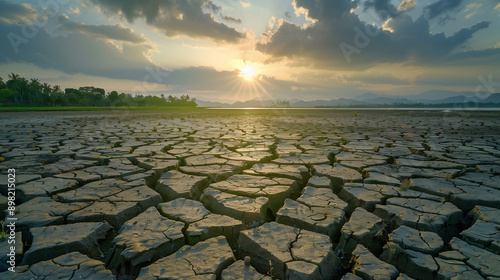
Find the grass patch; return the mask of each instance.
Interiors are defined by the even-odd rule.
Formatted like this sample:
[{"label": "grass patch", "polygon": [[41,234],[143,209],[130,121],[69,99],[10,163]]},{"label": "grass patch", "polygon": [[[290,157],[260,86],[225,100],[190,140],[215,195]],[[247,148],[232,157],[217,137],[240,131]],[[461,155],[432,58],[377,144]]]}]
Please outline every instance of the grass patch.
[{"label": "grass patch", "polygon": [[172,145],[168,145],[164,147],[160,150],[165,153],[166,153],[170,150],[174,148]]},{"label": "grass patch", "polygon": [[413,185],[413,183],[411,179],[409,178],[405,179],[401,182],[400,188],[406,190],[406,189],[410,189]]},{"label": "grass patch", "polygon": [[2,240],[6,238],[7,236],[7,232],[4,227],[4,222],[2,221],[0,221],[1,227],[0,236],[0,240]]},{"label": "grass patch", "polygon": [[116,111],[128,111],[126,110],[138,111],[143,110],[148,111],[171,110],[201,110],[206,108],[204,107],[200,107],[178,106],[165,106],[149,107],[143,106],[121,107],[94,107],[74,106],[70,106],[66,107],[62,106],[60,107],[0,107],[0,112],[14,112],[37,111]]}]

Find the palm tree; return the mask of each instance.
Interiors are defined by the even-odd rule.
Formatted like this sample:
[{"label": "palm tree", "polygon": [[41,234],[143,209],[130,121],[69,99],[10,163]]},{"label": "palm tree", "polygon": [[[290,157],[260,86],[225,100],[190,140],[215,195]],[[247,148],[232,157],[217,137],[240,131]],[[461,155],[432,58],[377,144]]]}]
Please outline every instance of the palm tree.
[{"label": "palm tree", "polygon": [[57,102],[59,105],[63,105],[63,93],[59,85],[54,85],[49,96],[50,99],[52,103],[52,107],[53,105],[54,107]]},{"label": "palm tree", "polygon": [[39,80],[37,79],[31,79],[28,85],[28,99],[31,105],[32,104],[36,104],[37,98],[41,95],[42,91],[42,86]]},{"label": "palm tree", "polygon": [[13,73],[12,73],[8,75],[9,79],[6,84],[8,89],[9,88],[17,92],[14,96],[14,102],[17,103],[22,104],[27,90],[28,85],[28,81],[24,78],[20,77],[20,75]]},{"label": "palm tree", "polygon": [[23,77],[22,76],[19,80],[19,88],[21,96],[21,103],[24,103],[24,100],[27,99],[28,99],[28,84],[29,84],[28,80]]},{"label": "palm tree", "polygon": [[61,87],[58,85],[54,85],[53,88],[53,92],[62,92]]},{"label": "palm tree", "polygon": [[6,87],[11,89],[16,90],[18,82],[19,82],[19,75],[14,73],[10,73],[12,74],[8,74],[9,79],[6,83]]},{"label": "palm tree", "polygon": [[41,90],[42,98],[41,102],[42,104],[46,104],[52,101],[51,95],[53,94],[52,91],[52,87],[47,83],[43,83],[41,86]]},{"label": "palm tree", "polygon": [[45,94],[50,95],[50,94],[52,91],[52,87],[47,83],[43,83],[41,87],[42,87],[42,92]]},{"label": "palm tree", "polygon": [[176,102],[176,98],[170,95],[167,97],[170,104],[171,105],[175,105]]},{"label": "palm tree", "polygon": [[9,79],[15,81],[19,79],[21,77],[17,74],[13,73],[9,74],[8,75]]}]

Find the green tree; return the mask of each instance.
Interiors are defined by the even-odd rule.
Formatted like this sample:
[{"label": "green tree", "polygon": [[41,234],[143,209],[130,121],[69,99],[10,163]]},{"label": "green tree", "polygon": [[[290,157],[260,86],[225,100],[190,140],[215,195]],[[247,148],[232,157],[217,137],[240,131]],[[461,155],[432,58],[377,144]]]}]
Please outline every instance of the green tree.
[{"label": "green tree", "polygon": [[9,102],[10,102],[12,98],[16,93],[17,92],[11,89],[0,89],[0,103]]},{"label": "green tree", "polygon": [[83,103],[84,105],[91,106],[97,106],[102,104],[105,97],[105,90],[101,88],[97,88],[92,86],[84,86],[86,87],[81,87],[77,90],[82,94],[82,99],[80,103]]},{"label": "green tree", "polygon": [[80,103],[82,95],[77,89],[70,88],[66,88],[65,91],[65,95],[70,105],[83,105]]},{"label": "green tree", "polygon": [[109,95],[107,97],[112,103],[117,101],[119,96],[118,92],[117,91],[113,91],[107,94]]},{"label": "green tree", "polygon": [[29,104],[37,104],[42,94],[42,86],[39,80],[37,79],[31,79],[28,85],[27,97],[28,97]]},{"label": "green tree", "polygon": [[67,105],[67,99],[65,95],[62,91],[59,85],[56,85],[52,87],[49,94],[49,98],[51,106],[62,105]]},{"label": "green tree", "polygon": [[197,106],[195,98],[192,98],[188,95],[183,95],[179,97],[171,96],[165,97],[164,93],[159,96],[140,95],[134,96],[114,91],[107,94],[104,89],[92,86],[81,87],[77,89],[71,88],[67,88],[63,91],[60,86],[56,85],[52,86],[47,83],[41,83],[39,79],[33,78],[29,80],[14,73],[10,73],[6,83],[0,76],[0,102],[3,104],[23,106],[26,105],[37,105],[60,106],[72,105],[81,106]]},{"label": "green tree", "polygon": [[21,104],[21,106],[24,102],[26,96],[26,92],[28,87],[28,82],[25,78],[21,77],[18,74],[12,73],[8,75],[9,79],[6,84],[8,88],[13,90],[17,93],[13,96],[14,100],[14,103]]}]

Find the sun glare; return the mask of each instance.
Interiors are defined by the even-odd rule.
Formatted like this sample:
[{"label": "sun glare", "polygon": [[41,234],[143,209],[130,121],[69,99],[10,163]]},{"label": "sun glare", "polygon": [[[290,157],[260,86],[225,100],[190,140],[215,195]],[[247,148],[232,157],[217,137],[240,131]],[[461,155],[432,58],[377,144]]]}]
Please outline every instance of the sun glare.
[{"label": "sun glare", "polygon": [[248,65],[244,65],[240,70],[240,74],[238,75],[248,81],[252,81],[252,79],[256,76],[256,72],[255,69]]},{"label": "sun glare", "polygon": [[271,85],[267,78],[262,74],[258,72],[259,67],[256,67],[252,64],[247,64],[244,60],[243,63],[237,66],[238,68],[235,69],[236,77],[232,76],[227,81],[227,85],[230,89],[227,97],[231,99],[238,100],[257,100],[270,99],[272,98],[266,88]]}]

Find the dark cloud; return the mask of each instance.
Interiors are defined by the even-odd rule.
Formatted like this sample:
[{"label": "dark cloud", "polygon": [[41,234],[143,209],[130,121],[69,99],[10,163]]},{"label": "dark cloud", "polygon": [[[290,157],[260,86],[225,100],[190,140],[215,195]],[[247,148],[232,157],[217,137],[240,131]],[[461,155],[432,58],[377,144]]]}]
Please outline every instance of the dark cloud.
[{"label": "dark cloud", "polygon": [[456,86],[463,86],[465,87],[478,84],[478,80],[476,75],[472,75],[469,73],[458,73],[455,68],[454,71],[450,72],[442,73],[443,72],[437,73],[434,71],[429,71],[415,77],[414,82],[416,85],[433,86],[451,85]]},{"label": "dark cloud", "polygon": [[137,44],[149,44],[149,41],[141,34],[137,34],[130,28],[124,26],[120,24],[114,25],[100,25],[86,24],[79,22],[74,22],[70,21],[66,15],[61,15],[58,19],[61,28],[74,32],[86,34],[96,37],[113,40],[132,43]]},{"label": "dark cloud", "polygon": [[463,1],[464,0],[438,0],[438,1],[432,4],[427,5],[424,10],[424,12],[429,19],[432,19],[437,17],[446,12],[454,10],[458,8]]},{"label": "dark cloud", "polygon": [[183,35],[195,38],[209,38],[218,41],[222,41],[234,43],[244,37],[244,34],[237,31],[233,28],[226,25],[215,20],[212,14],[204,11],[205,8],[217,14],[221,8],[209,0],[88,0],[100,7],[105,12],[122,16],[131,23],[138,19],[145,19],[147,23],[163,31],[164,34],[169,37]]},{"label": "dark cloud", "polygon": [[439,17],[438,20],[438,24],[440,25],[444,25],[448,22],[456,21],[456,18],[454,17],[449,16],[451,15],[445,15],[447,16]]},{"label": "dark cloud", "polygon": [[395,77],[389,73],[367,72],[357,72],[349,77],[345,78],[345,80],[359,82],[365,84],[376,84],[397,85],[407,85],[411,83],[409,81],[400,79]]},{"label": "dark cloud", "polygon": [[[0,41],[0,63],[29,63],[45,69],[55,69],[68,74],[82,73],[89,75],[120,79],[143,80],[150,70],[158,68],[145,55],[149,50],[146,46],[123,43],[123,50],[118,49],[115,45],[86,34],[78,33],[73,33],[66,36],[60,36],[54,37],[43,28],[39,28],[35,26],[23,26],[15,24],[8,24],[0,22],[0,34],[6,34],[6,39]],[[27,38],[26,30],[31,30]]]},{"label": "dark cloud", "polygon": [[202,5],[202,7],[204,7],[216,13],[220,12],[221,8],[221,7],[214,4],[212,0],[205,0]]},{"label": "dark cloud", "polygon": [[391,37],[392,41],[405,53],[405,58],[410,59],[419,64],[434,64],[439,63],[448,57],[454,49],[462,45],[478,31],[489,27],[490,22],[481,22],[469,28],[464,28],[447,38],[443,33],[431,34],[428,21],[422,17],[414,22],[410,16],[402,16],[389,22],[388,27],[394,30]]},{"label": "dark cloud", "polygon": [[34,8],[27,4],[23,4],[11,3],[1,0],[0,1],[0,22],[9,23],[23,22],[27,20],[33,19],[37,13]]},{"label": "dark cloud", "polygon": [[225,15],[227,16],[223,16],[223,19],[228,22],[241,23],[242,23],[242,20],[237,18],[235,18],[231,16]]},{"label": "dark cloud", "polygon": [[[444,65],[451,66],[477,66],[483,68],[487,66],[494,66],[494,71],[497,72],[498,70],[498,65],[500,65],[500,48],[487,48],[489,49],[477,50],[471,50],[457,53],[449,56],[445,58],[442,62]],[[484,69],[485,72],[489,70]]]},{"label": "dark cloud", "polygon": [[[294,64],[341,70],[362,70],[381,63],[409,63],[422,65],[438,63],[458,47],[464,44],[476,31],[489,27],[489,22],[481,22],[469,28],[463,28],[451,36],[447,37],[442,33],[434,34],[430,32],[429,22],[426,18],[421,17],[414,21],[411,17],[402,13],[396,14],[391,14],[391,19],[385,25],[391,32],[368,24],[360,20],[358,16],[350,11],[357,7],[356,1],[347,0],[334,1],[322,0],[314,1],[298,0],[294,2],[297,9],[304,9],[308,17],[316,20],[313,24],[303,27],[285,21],[264,40],[256,45],[257,50],[269,55],[271,60],[289,58]],[[387,5],[391,6],[388,1],[370,1],[368,7],[374,9],[380,14]]]},{"label": "dark cloud", "polygon": [[368,0],[364,2],[364,9],[365,11],[371,8],[373,8],[381,18],[382,20],[386,20],[394,15],[398,14],[397,8],[392,4],[390,0]]}]

